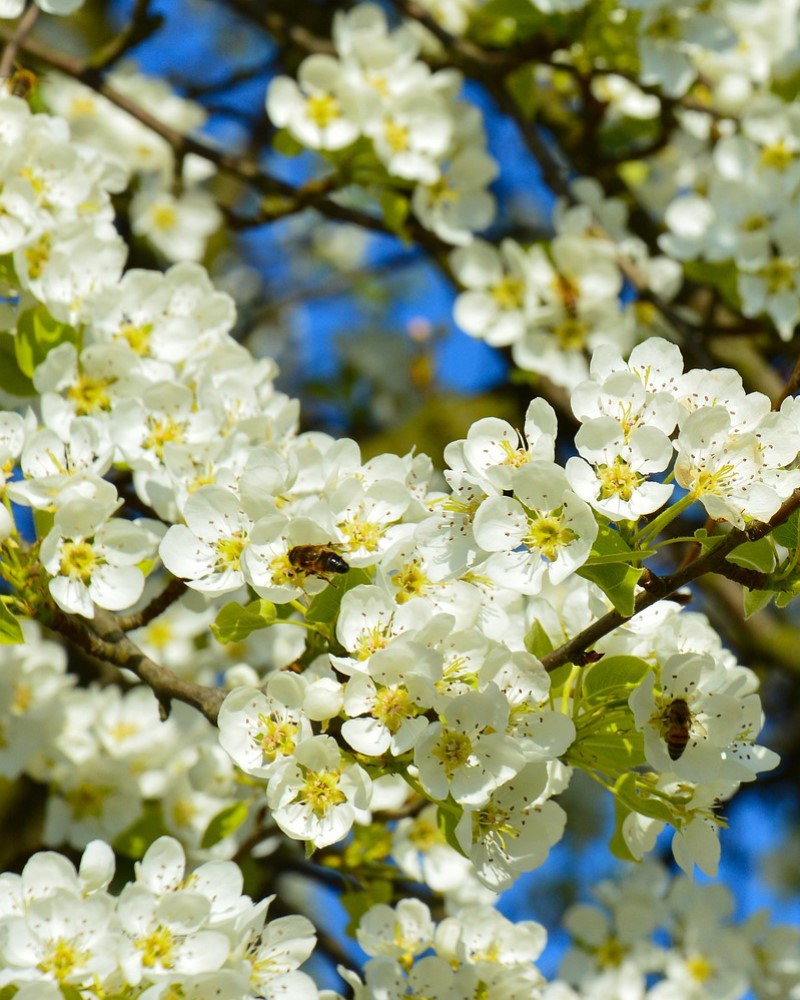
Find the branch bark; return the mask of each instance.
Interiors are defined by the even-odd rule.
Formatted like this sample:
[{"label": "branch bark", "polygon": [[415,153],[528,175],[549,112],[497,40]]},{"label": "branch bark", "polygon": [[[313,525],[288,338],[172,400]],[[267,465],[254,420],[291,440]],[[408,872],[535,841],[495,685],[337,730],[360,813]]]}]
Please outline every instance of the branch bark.
[{"label": "branch bark", "polygon": [[[785,501],[768,522],[755,522],[744,529],[733,529],[716,545],[671,575],[659,577],[660,586],[642,592],[636,597],[633,617],[660,600],[664,599],[705,574],[725,571],[730,564],[726,563],[727,556],[741,544],[763,538],[785,521],[800,507],[800,488]],[[598,641],[630,619],[615,610],[608,613],[567,642],[542,658],[546,671],[552,671],[563,664],[573,662]]]},{"label": "branch bark", "polygon": [[133,641],[126,636],[115,614],[95,607],[95,617],[90,620],[56,610],[46,624],[94,657],[131,671],[152,689],[159,703],[163,719],[168,717],[173,699],[181,701],[195,708],[215,725],[225,693],[219,689],[207,687],[183,680],[145,655]]}]

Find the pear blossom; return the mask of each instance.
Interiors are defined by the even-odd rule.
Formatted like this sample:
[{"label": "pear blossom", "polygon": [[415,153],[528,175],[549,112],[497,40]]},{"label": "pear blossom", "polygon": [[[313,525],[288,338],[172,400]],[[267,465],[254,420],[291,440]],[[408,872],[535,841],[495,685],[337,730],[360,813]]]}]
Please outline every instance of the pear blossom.
[{"label": "pear blossom", "polygon": [[456,836],[461,847],[469,857],[481,882],[495,892],[500,892],[512,885],[520,873],[539,867],[546,860],[550,848],[561,839],[566,823],[566,814],[556,803],[542,798],[547,782],[547,769],[544,763],[525,765],[515,778],[495,790],[488,802],[478,807],[466,806],[456,829]]},{"label": "pear blossom", "polygon": [[561,582],[587,559],[598,529],[590,508],[569,489],[564,472],[555,463],[538,462],[529,462],[517,475],[512,497],[489,497],[482,503],[475,516],[474,529],[476,541],[484,549],[493,554],[486,563],[486,572],[495,582],[519,589],[521,593],[536,594],[547,576],[554,582]]},{"label": "pear blossom", "polygon": [[267,800],[276,823],[284,833],[292,839],[309,841],[317,847],[325,847],[344,838],[355,820],[356,810],[368,808],[370,795],[370,782],[366,773],[359,765],[346,762],[334,739],[328,736],[315,736],[300,743],[291,758],[282,762],[270,777],[267,792]]},{"label": "pear blossom", "polygon": [[672,443],[659,428],[647,425],[635,427],[629,435],[613,418],[599,418],[583,423],[575,439],[580,456],[569,459],[566,466],[566,474],[575,493],[613,521],[625,519],[636,520],[661,508],[668,502],[673,490],[671,485],[650,481],[648,475],[665,471],[673,455]]},{"label": "pear blossom", "polygon": [[42,564],[51,578],[48,585],[52,597],[62,610],[89,618],[94,616],[93,604],[112,610],[127,608],[136,602],[144,589],[145,577],[138,564],[151,555],[154,547],[152,535],[134,522],[109,518],[119,502],[109,504],[101,500],[74,498],[63,503],[56,513],[54,526],[42,542],[41,551]]},{"label": "pear blossom", "polygon": [[528,314],[531,277],[529,260],[521,246],[512,240],[504,240],[499,250],[482,241],[476,240],[466,247],[456,250],[450,258],[454,273],[466,290],[459,295],[454,306],[455,319],[459,326],[472,336],[479,336],[494,346],[505,346],[519,339],[525,330]]},{"label": "pear blossom", "polygon": [[212,197],[201,189],[192,189],[176,197],[168,191],[143,188],[133,198],[130,209],[133,232],[148,239],[156,249],[171,261],[194,261],[202,259],[209,238],[218,229],[222,219],[221,213]]},{"label": "pear blossom", "polygon": [[445,451],[445,458],[455,474],[460,473],[463,481],[473,483],[487,493],[496,494],[513,488],[519,470],[531,461],[552,462],[554,458],[557,420],[554,410],[545,400],[537,399],[531,402],[526,413],[523,433],[518,432],[506,421],[490,417],[480,419],[471,425],[466,438],[449,444]]},{"label": "pear blossom", "polygon": [[369,659],[368,674],[357,672],[349,679],[344,692],[343,707],[348,717],[342,728],[342,736],[353,749],[362,754],[379,756],[388,751],[395,755],[403,754],[412,748],[429,724],[423,713],[437,700],[435,686],[442,673],[441,657],[413,642],[405,643],[399,641],[386,648],[377,650]]},{"label": "pear blossom", "polygon": [[316,149],[339,149],[349,145],[359,136],[356,97],[349,92],[339,61],[330,56],[317,54],[308,57],[300,66],[297,83],[287,77],[279,77],[272,81],[267,92],[267,113],[276,126],[288,128],[299,142]]},{"label": "pear blossom", "polygon": [[469,692],[453,698],[444,711],[442,721],[430,724],[415,745],[414,758],[421,784],[432,798],[443,801],[450,794],[459,804],[479,806],[486,802],[493,791],[520,771],[525,761],[513,738],[506,732],[508,711],[499,691],[487,689],[483,692]]},{"label": "pear blossom", "polygon": [[294,675],[280,675],[269,679],[265,693],[244,687],[235,688],[226,698],[220,709],[218,721],[220,744],[244,772],[260,777],[269,777],[283,759],[291,756],[298,744],[312,735],[308,720],[301,710],[304,693],[304,682]]},{"label": "pear blossom", "polygon": [[678,453],[675,465],[675,475],[677,482],[703,503],[710,516],[728,520],[738,527],[743,525],[745,516],[759,520],[768,520],[780,506],[781,500],[796,486],[797,474],[789,471],[775,477],[766,477],[759,438],[753,433],[733,434],[731,414],[724,406],[704,406],[690,415],[683,424],[677,441]]},{"label": "pear blossom", "polygon": [[247,546],[252,522],[241,509],[238,499],[232,492],[221,487],[208,485],[202,487],[187,500],[184,512],[186,525],[175,524],[169,528],[160,544],[159,553],[167,569],[176,576],[187,580],[188,586],[201,592],[224,593],[237,589],[245,581],[240,559]]}]

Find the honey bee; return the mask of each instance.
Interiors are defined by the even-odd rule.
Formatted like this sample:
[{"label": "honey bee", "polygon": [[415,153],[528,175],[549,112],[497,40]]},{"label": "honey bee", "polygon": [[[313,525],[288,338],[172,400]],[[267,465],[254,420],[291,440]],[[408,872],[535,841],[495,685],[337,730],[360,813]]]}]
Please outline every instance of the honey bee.
[{"label": "honey bee", "polygon": [[6,87],[12,95],[27,100],[30,96],[38,81],[36,75],[30,71],[25,69],[17,69],[6,82]]},{"label": "honey bee", "polygon": [[557,272],[553,283],[556,291],[561,300],[562,305],[565,311],[570,318],[575,319],[578,314],[578,304],[580,292],[579,288],[575,282],[560,272]]},{"label": "honey bee", "polygon": [[295,546],[289,549],[288,554],[289,561],[294,568],[306,574],[325,579],[331,574],[343,574],[348,572],[350,568],[348,563],[336,552],[331,543],[323,545],[308,544]]},{"label": "honey bee", "polygon": [[671,760],[676,761],[683,755],[690,738],[693,721],[693,715],[685,698],[676,698],[665,708],[661,716],[662,730],[669,755]]}]

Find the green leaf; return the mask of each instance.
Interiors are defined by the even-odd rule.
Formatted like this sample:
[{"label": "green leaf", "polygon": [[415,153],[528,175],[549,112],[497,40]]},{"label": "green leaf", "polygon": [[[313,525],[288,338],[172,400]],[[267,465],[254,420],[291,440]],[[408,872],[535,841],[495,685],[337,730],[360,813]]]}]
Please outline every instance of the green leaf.
[{"label": "green leaf", "polygon": [[59,985],[59,990],[64,1000],[84,1000],[84,994],[76,987],[72,985],[63,983]]},{"label": "green leaf", "polygon": [[464,852],[456,836],[456,828],[461,818],[462,812],[461,807],[454,804],[451,808],[438,807],[437,812],[437,822],[439,829],[449,846],[463,856]]},{"label": "green leaf", "polygon": [[204,832],[201,842],[201,848],[206,849],[210,848],[237,831],[247,819],[249,814],[249,807],[246,801],[238,801],[226,807],[213,818]]},{"label": "green leaf", "polygon": [[[20,283],[14,263],[13,253],[9,253],[0,255],[0,285],[10,286],[12,288],[18,288]],[[9,292],[9,298],[13,298],[13,292]]]},{"label": "green leaf", "polygon": [[619,859],[626,862],[633,862],[637,860],[631,852],[625,840],[623,833],[623,824],[625,819],[631,814],[631,810],[624,806],[617,797],[614,801],[615,807],[615,827],[609,843],[609,847],[613,855]]},{"label": "green leaf", "polygon": [[506,84],[509,91],[525,120],[530,121],[534,118],[537,107],[537,97],[536,66],[532,63],[528,63],[513,72],[507,77]]},{"label": "green leaf", "polygon": [[408,241],[408,235],[404,227],[410,211],[410,205],[408,197],[401,192],[391,189],[385,189],[380,193],[379,202],[386,225],[394,233],[403,240]]},{"label": "green leaf", "polygon": [[[791,551],[800,548],[800,511],[795,511],[787,520],[776,528],[770,535],[777,543]],[[740,551],[737,548],[735,552]]]},{"label": "green leaf", "polygon": [[643,659],[629,655],[616,655],[607,657],[585,669],[583,674],[582,697],[587,704],[602,704],[610,701],[627,700],[629,695],[641,682],[651,669],[650,665]]},{"label": "green leaf", "polygon": [[618,531],[606,525],[602,525],[592,549],[590,560],[577,571],[580,576],[597,584],[611,601],[618,612],[626,617],[630,617],[634,611],[635,589],[643,570],[632,565],[632,560],[642,557],[642,553],[635,553],[627,544]]},{"label": "green leaf", "polygon": [[[775,595],[775,591],[763,590],[750,590],[743,587],[743,602],[744,614],[746,619],[767,606]],[[780,608],[780,599],[787,595],[779,594],[776,599],[776,603]],[[793,595],[789,595],[790,600]]]},{"label": "green leaf", "polygon": [[550,695],[554,702],[561,696],[564,686],[572,675],[574,665],[570,663],[566,663],[550,672]]},{"label": "green leaf", "polygon": [[374,879],[354,889],[347,890],[340,896],[340,902],[350,918],[346,932],[350,937],[355,938],[355,932],[364,914],[373,906],[380,903],[391,904],[393,897],[393,890],[392,883],[387,880]]},{"label": "green leaf", "polygon": [[371,576],[366,570],[358,568],[351,568],[346,575],[337,577],[322,591],[314,597],[309,606],[306,616],[307,623],[317,623],[331,627],[338,617],[341,601],[345,593],[354,587],[371,583]]},{"label": "green leaf", "polygon": [[673,815],[668,806],[662,799],[644,794],[637,785],[636,776],[632,773],[627,773],[620,776],[613,790],[615,796],[629,809],[642,815],[667,823],[672,823]]},{"label": "green leaf", "polygon": [[299,155],[305,151],[305,147],[296,139],[295,139],[287,129],[280,129],[274,134],[272,142],[272,146],[275,152],[287,157],[294,157]]},{"label": "green leaf", "polygon": [[0,644],[8,645],[24,643],[24,637],[19,619],[11,612],[4,601],[0,600]]},{"label": "green leaf", "polygon": [[774,570],[776,562],[775,551],[769,536],[758,540],[746,542],[740,545],[726,557],[730,562],[743,567],[766,573],[770,573]]},{"label": "green leaf", "polygon": [[704,261],[684,261],[683,265],[686,276],[690,282],[715,288],[721,293],[728,303],[738,309],[741,305],[738,290],[738,268],[732,261],[711,263]]},{"label": "green leaf", "polygon": [[35,508],[33,511],[33,522],[37,539],[45,538],[54,525],[55,515],[54,511]]},{"label": "green leaf", "polygon": [[472,15],[470,35],[482,45],[495,46],[508,46],[531,37],[535,34],[546,34],[552,36],[556,27],[562,25],[565,19],[541,12],[528,0],[490,0]]},{"label": "green leaf", "polygon": [[0,988],[0,1000],[10,1000],[19,992],[19,987],[11,985]]},{"label": "green leaf", "polygon": [[113,846],[118,853],[134,859],[141,859],[151,844],[160,837],[169,833],[164,823],[160,803],[156,802],[146,802],[139,818],[114,839]]},{"label": "green leaf", "polygon": [[618,730],[614,724],[603,730],[596,730],[585,736],[581,734],[581,721],[579,716],[577,722],[577,735],[576,739],[565,755],[567,763],[613,775],[627,772],[646,763],[642,734],[633,729],[633,717],[631,712],[629,726]]},{"label": "green leaf", "polygon": [[19,369],[25,376],[32,377],[36,367],[44,361],[49,351],[65,342],[71,342],[77,346],[79,338],[77,329],[53,318],[43,304],[34,308],[26,310],[19,316],[15,341],[16,356]]},{"label": "green leaf", "polygon": [[528,652],[540,659],[544,656],[553,651],[554,647],[552,642],[548,634],[538,620],[535,620],[526,634],[524,640],[525,647]]},{"label": "green leaf", "polygon": [[244,605],[234,602],[229,602],[221,608],[214,622],[210,627],[212,633],[220,644],[242,641],[255,631],[271,626],[278,618],[275,605],[266,600],[260,599]]},{"label": "green leaf", "polygon": [[347,869],[356,870],[365,865],[373,865],[386,859],[391,855],[393,847],[393,839],[392,832],[385,823],[375,823],[364,826],[358,825],[354,826],[352,839],[345,848],[343,861]]},{"label": "green leaf", "polygon": [[25,397],[36,396],[37,392],[30,378],[23,374],[17,361],[16,348],[16,337],[10,333],[4,331],[0,336],[0,389],[14,396]]}]

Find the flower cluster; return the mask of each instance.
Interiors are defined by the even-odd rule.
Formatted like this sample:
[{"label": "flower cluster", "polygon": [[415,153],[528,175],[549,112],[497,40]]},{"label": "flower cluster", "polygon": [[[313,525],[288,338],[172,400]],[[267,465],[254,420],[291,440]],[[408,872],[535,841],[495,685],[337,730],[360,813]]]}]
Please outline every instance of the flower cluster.
[{"label": "flower cluster", "polygon": [[[67,673],[64,647],[44,638],[34,622],[24,622],[24,644],[5,647],[0,682],[0,775],[11,781],[25,774],[48,790],[42,836],[45,845],[81,848],[97,837],[114,843],[146,815],[151,829],[165,831],[178,838],[193,858],[231,857],[239,841],[221,832],[215,843],[200,848],[209,825],[217,815],[239,803],[243,794],[229,756],[220,749],[214,730],[186,706],[177,705],[168,720],[161,722],[156,701],[150,690],[140,685],[124,692],[115,687],[76,687],[75,676]],[[208,626],[199,616],[182,654],[183,671],[188,657],[196,663],[192,679],[211,679],[220,667],[220,652],[200,654],[191,647],[191,635],[199,638]],[[161,620],[153,630],[169,634],[169,620]],[[251,666],[247,668],[248,680],[256,676]],[[178,618],[187,614],[185,607],[179,606]],[[237,668],[235,659],[230,667],[235,678]]]},{"label": "flower cluster", "polygon": [[707,997],[739,998],[752,995],[762,999],[796,997],[800,971],[800,931],[789,926],[769,925],[761,912],[740,923],[732,921],[733,898],[721,884],[698,886],[682,876],[670,880],[662,867],[650,861],[621,882],[605,881],[594,887],[593,894],[601,905],[578,904],[567,911],[564,923],[574,942],[560,968],[560,976],[574,987],[547,996],[566,1000],[626,996],[656,1000],[700,1000]]},{"label": "flower cluster", "polygon": [[[283,648],[301,672],[261,677],[247,666],[229,673],[233,690],[218,717],[222,745],[241,769],[265,787],[270,815],[286,836],[321,848],[340,843],[382,800],[401,808],[415,794],[436,804],[451,827],[451,838],[485,886],[497,892],[543,861],[564,830],[565,814],[553,799],[569,782],[570,764],[602,772],[628,812],[624,834],[631,855],[641,857],[665,821],[676,827],[675,852],[682,866],[716,867],[713,806],[775,760],[754,744],[762,719],[754,679],[695,636],[677,651],[660,618],[607,637],[597,648],[607,656],[578,684],[572,675],[553,681],[539,658],[607,608],[601,569],[614,547],[631,561],[687,505],[701,499],[710,515],[738,524],[771,516],[799,482],[793,463],[800,446],[793,400],[773,414],[765,397],[745,391],[732,372],[684,373],[678,349],[658,339],[635,349],[627,363],[613,347],[596,350],[590,375],[573,393],[578,453],[563,468],[556,460],[557,417],[543,399],[531,403],[522,436],[504,421],[487,417],[446,448],[448,491],[434,490],[431,460],[422,455],[382,455],[363,463],[356,442],[296,432],[297,404],[274,390],[272,363],[256,361],[230,337],[235,308],[195,263],[177,264],[165,274],[132,269],[120,278],[120,243],[113,234],[104,163],[69,141],[59,120],[29,113],[24,102],[8,97],[4,105],[18,141],[5,169],[40,212],[17,229],[7,315],[31,346],[39,413],[3,415],[3,447],[10,467],[18,462],[23,477],[5,482],[6,498],[35,508],[45,529],[35,555],[50,598],[62,611],[91,619],[95,606],[119,611],[136,605],[160,563],[206,603],[228,596],[249,623],[237,636],[273,626],[281,604],[286,628],[306,629],[310,640]],[[163,772],[165,755],[130,738],[90,775],[93,746],[81,761],[68,751],[37,773],[54,788],[47,838],[80,844],[125,830],[149,794],[134,773]],[[236,801],[227,771],[212,759],[200,772],[225,775],[201,808],[202,777],[181,793],[184,772],[154,788],[190,797],[197,810],[186,841],[196,847],[210,813]],[[6,528],[7,580],[24,591],[32,577],[9,520]],[[142,716],[134,734],[155,725],[154,705],[134,693],[98,713]],[[88,240],[105,261],[93,286],[77,270],[73,239]],[[61,170],[49,170],[34,188],[24,157],[41,158],[42,134]],[[597,751],[604,738],[641,732],[627,757]],[[159,520],[119,516],[125,497],[150,508]],[[674,457],[674,476],[688,495],[668,508],[672,485],[662,482]],[[131,480],[122,498],[109,476],[124,468]],[[591,700],[604,683],[618,710]],[[74,715],[101,695],[81,690]],[[381,800],[375,790],[389,773],[398,779]],[[245,586],[263,602],[247,616]],[[608,666],[613,657],[633,657],[621,673]],[[582,612],[563,621],[560,609],[569,601]],[[685,738],[685,755],[674,757],[675,741]],[[91,196],[95,217],[79,208]],[[707,706],[723,706],[724,724]],[[576,576],[594,573],[600,587]],[[99,731],[95,743],[114,747]]]},{"label": "flower cluster", "polygon": [[362,917],[356,937],[368,957],[362,979],[346,969],[339,969],[353,989],[356,1000],[417,995],[445,1000],[475,996],[479,985],[484,995],[542,1000],[610,1000],[621,997],[639,1000],[705,1000],[709,997],[737,1000],[753,994],[761,1000],[797,998],[800,975],[800,931],[787,925],[768,925],[762,913],[737,923],[732,920],[733,900],[723,885],[697,886],[681,875],[671,880],[660,864],[648,863],[620,882],[605,881],[592,890],[600,904],[578,904],[567,910],[564,922],[573,942],[561,965],[559,978],[548,983],[534,964],[546,945],[545,928],[531,921],[512,923],[489,907],[473,904],[463,906],[436,925],[424,903],[406,899],[395,906],[375,905]]},{"label": "flower cluster", "polygon": [[347,14],[337,12],[334,22],[333,39],[336,55],[313,54],[299,66],[297,81],[280,75],[271,82],[267,96],[267,113],[274,124],[287,130],[303,146],[331,155],[350,148],[360,140],[368,142],[387,175],[387,188],[407,188],[414,214],[424,226],[454,245],[470,242],[472,233],[492,223],[496,203],[486,189],[498,171],[494,160],[487,154],[481,118],[475,106],[458,99],[462,79],[454,69],[432,72],[420,56],[420,41],[406,25],[389,30],[383,10],[374,4],[360,4]]},{"label": "flower cluster", "polygon": [[[37,95],[47,108],[69,124],[69,134],[85,159],[92,156],[102,167],[101,188],[114,193],[128,188],[132,195],[127,210],[133,235],[146,239],[159,255],[169,261],[199,261],[203,256],[210,237],[219,227],[223,217],[207,185],[216,172],[213,163],[190,152],[177,164],[173,148],[163,137],[117,105],[91,88],[51,70],[37,82]],[[200,130],[207,117],[200,105],[176,95],[165,81],[143,75],[131,65],[121,65],[108,75],[109,88],[123,102],[130,99],[161,124],[185,135]],[[40,164],[27,179],[35,187],[45,170],[54,172],[45,190],[36,192],[42,205],[51,201],[60,188],[61,202],[75,199],[75,204],[87,209],[91,204],[87,191],[77,190],[74,176],[71,191],[63,152],[51,163],[46,156],[56,151],[49,144],[39,149]],[[12,219],[22,221],[31,213],[16,194],[10,207]],[[21,195],[30,200],[30,194],[23,188]]]},{"label": "flower cluster", "polygon": [[706,261],[719,268],[718,282],[733,276],[742,314],[747,317],[769,316],[783,341],[791,339],[800,317],[800,287],[796,275],[800,250],[796,236],[800,199],[800,126],[796,106],[786,102],[774,94],[758,90],[725,111],[729,115],[736,114],[737,128],[731,117],[722,123],[723,137],[708,150],[701,175],[695,181],[696,189],[678,193],[666,209],[665,221],[669,231],[659,240],[664,250],[680,261]]},{"label": "flower cluster", "polygon": [[587,356],[600,345],[613,345],[625,353],[648,332],[635,300],[623,305],[619,297],[624,283],[621,263],[635,261],[645,287],[668,301],[680,287],[681,266],[666,257],[650,255],[644,242],[626,231],[626,208],[620,200],[601,198],[598,184],[585,178],[573,184],[576,206],[561,204],[554,217],[555,235],[550,241],[525,248],[513,239],[505,239],[498,248],[479,239],[451,254],[451,267],[463,290],[454,304],[454,320],[465,332],[494,346],[510,346],[514,361],[523,370],[545,374],[557,384],[572,388],[587,376]]},{"label": "flower cluster", "polygon": [[[446,447],[443,478],[422,453],[363,459],[357,442],[298,430],[298,403],[274,389],[275,364],[256,359],[234,339],[235,307],[196,261],[217,218],[188,175],[179,211],[170,191],[173,151],[151,131],[85,91],[46,79],[42,98],[67,118],[35,113],[19,97],[0,96],[0,320],[19,367],[0,418],[0,558],[3,635],[13,640],[0,684],[0,775],[27,775],[48,788],[43,842],[87,849],[80,872],[50,855],[35,857],[19,878],[0,878],[0,987],[47,983],[154,1000],[171,996],[317,996],[298,968],[314,944],[302,917],[265,923],[267,903],[252,904],[229,857],[248,840],[267,854],[276,831],[327,861],[371,848],[382,864],[443,894],[451,915],[436,928],[423,903],[377,906],[360,923],[366,982],[347,974],[358,996],[572,996],[567,983],[546,984],[533,964],[545,943],[537,924],[511,925],[486,904],[546,858],[565,830],[566,814],[556,800],[580,767],[617,799],[616,853],[640,861],[670,825],[676,861],[685,870],[717,871],[719,806],[778,758],[756,742],[763,721],[756,676],[726,652],[706,619],[665,601],[633,616],[661,532],[698,503],[711,522],[698,539],[711,550],[727,531],[770,520],[800,485],[800,403],[788,398],[777,411],[731,370],[685,371],[679,348],[657,337],[631,348],[645,325],[636,306],[620,302],[631,264],[652,296],[671,299],[682,270],[628,233],[624,207],[584,181],[556,212],[554,240],[528,249],[509,239],[497,250],[471,236],[494,216],[486,186],[494,175],[476,110],[458,99],[461,75],[423,62],[420,36],[367,4],[335,18],[335,56],[315,54],[269,87],[271,121],[348,173],[348,149],[405,195],[422,223],[455,245],[452,267],[464,289],[455,306],[460,325],[571,389],[576,454],[560,461],[556,412],[543,398],[530,403],[521,432],[504,420],[484,417]],[[636,883],[609,921],[580,909],[569,918],[578,942],[564,975],[583,995],[700,996],[701,987],[732,997],[760,977],[777,996],[797,966],[770,961],[771,935],[758,921],[742,932],[677,918],[700,903],[682,881],[665,897]],[[56,631],[92,637],[96,608],[132,613],[115,621],[155,660],[193,682],[229,690],[214,729],[182,705],[163,723],[149,689],[77,686],[55,646],[21,617],[39,617]],[[699,28],[688,3],[674,12],[682,32],[676,60],[664,64],[662,5],[650,3],[639,15],[641,76],[677,96],[691,83]],[[134,178],[133,227],[176,263],[167,272],[128,269],[111,202]],[[106,893],[114,868],[105,839],[120,848],[144,814],[151,826],[181,839],[156,839],[118,900]],[[792,592],[798,544],[786,530],[748,550],[766,584]],[[116,79],[182,131],[200,124],[194,107],[124,74]],[[747,162],[762,182],[761,120],[748,120],[749,138],[715,147],[724,169]],[[552,655],[613,608],[625,622],[567,663]],[[776,223],[767,240],[750,239],[738,265],[790,248],[790,234]],[[744,303],[748,315],[766,309],[787,334],[797,318],[790,300]],[[171,575],[190,593],[152,621],[146,612]],[[671,952],[648,939],[659,920],[677,933]],[[750,942],[727,967],[721,957],[740,932]],[[768,122],[788,144],[792,124],[776,113]],[[687,242],[682,258],[726,259]],[[208,863],[186,878],[185,852]],[[622,929],[638,904],[650,920]],[[563,12],[582,5],[565,0],[538,5]],[[787,164],[786,197],[798,188]],[[33,510],[35,535],[20,507]]]},{"label": "flower cluster", "polygon": [[62,987],[82,997],[116,994],[152,1000],[179,995],[188,998],[255,998],[289,996],[312,1000],[320,995],[311,978],[297,969],[312,953],[316,940],[312,924],[301,915],[267,921],[267,910],[274,896],[256,903],[242,893],[243,875],[233,861],[211,862],[187,873],[183,849],[177,840],[164,836],[152,844],[136,867],[136,876],[116,896],[107,891],[115,872],[114,854],[107,844],[97,839],[86,846],[78,871],[62,854],[36,853],[18,875],[0,875],[0,987],[19,987],[15,996],[53,1000],[63,996]]},{"label": "flower cluster", "polygon": [[354,990],[355,1000],[368,1000],[382,996],[401,997],[411,995],[441,998],[471,997],[481,993],[499,997],[539,997],[544,980],[534,964],[546,944],[546,929],[532,921],[512,923],[488,906],[464,907],[457,916],[449,917],[435,925],[425,904],[417,900],[403,900],[394,908],[384,905],[373,906],[361,920],[357,934],[359,944],[370,957],[364,968],[364,983],[356,974],[339,969]]}]

